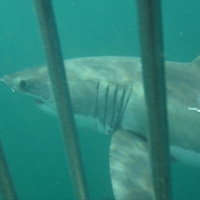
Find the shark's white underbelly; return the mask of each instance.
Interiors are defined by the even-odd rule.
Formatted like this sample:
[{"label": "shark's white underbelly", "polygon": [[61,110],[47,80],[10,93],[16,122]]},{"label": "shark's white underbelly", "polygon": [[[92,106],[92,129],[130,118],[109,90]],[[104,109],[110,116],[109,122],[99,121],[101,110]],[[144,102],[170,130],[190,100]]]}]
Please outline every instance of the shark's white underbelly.
[{"label": "shark's white underbelly", "polygon": [[[108,133],[111,128],[108,124],[105,128],[99,120],[92,117],[80,115],[75,114],[75,119],[78,131],[81,132],[81,131],[85,132],[89,131],[91,132]],[[187,165],[200,168],[200,153],[190,150],[175,146],[171,145],[170,146],[170,150],[171,154],[177,161]],[[37,104],[41,109],[50,114],[55,115],[56,115],[55,108],[47,104],[40,103],[38,104]],[[134,126],[137,126],[133,118],[131,118],[133,127]],[[124,129],[126,126],[126,124],[122,125],[125,126]],[[137,129],[139,127],[135,128]]]},{"label": "shark's white underbelly", "polygon": [[199,168],[200,168],[200,153],[194,152],[196,151],[189,150],[179,147],[174,146],[170,146],[170,151],[173,156],[174,157],[179,161],[184,164]]}]

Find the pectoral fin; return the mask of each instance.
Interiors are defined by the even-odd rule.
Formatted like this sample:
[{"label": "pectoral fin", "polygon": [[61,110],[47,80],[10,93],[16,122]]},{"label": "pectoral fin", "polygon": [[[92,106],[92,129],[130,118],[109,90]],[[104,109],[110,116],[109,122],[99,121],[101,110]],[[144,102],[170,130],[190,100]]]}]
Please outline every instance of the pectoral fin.
[{"label": "pectoral fin", "polygon": [[110,148],[110,168],[111,178],[113,190],[116,200],[153,200],[153,194],[151,177],[150,162],[148,150],[147,143],[143,137],[138,134],[133,133],[126,130],[119,130],[113,133]]}]

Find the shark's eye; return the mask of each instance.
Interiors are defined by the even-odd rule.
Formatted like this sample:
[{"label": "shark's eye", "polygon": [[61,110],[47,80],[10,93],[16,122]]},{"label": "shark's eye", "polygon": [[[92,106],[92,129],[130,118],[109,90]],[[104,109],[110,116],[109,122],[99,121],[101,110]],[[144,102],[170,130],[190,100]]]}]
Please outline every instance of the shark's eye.
[{"label": "shark's eye", "polygon": [[20,88],[24,89],[26,86],[26,81],[22,79],[23,80],[20,80],[19,84]]}]

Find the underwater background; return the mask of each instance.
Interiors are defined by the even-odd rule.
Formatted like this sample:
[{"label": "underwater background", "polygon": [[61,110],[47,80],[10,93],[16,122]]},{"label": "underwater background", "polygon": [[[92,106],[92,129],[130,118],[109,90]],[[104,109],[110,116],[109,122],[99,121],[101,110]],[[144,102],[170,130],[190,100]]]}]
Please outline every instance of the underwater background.
[{"label": "underwater background", "polygon": [[[1,110],[0,119],[0,137],[2,142],[18,196],[20,200],[73,200],[74,198],[71,185],[61,137],[58,125],[56,118],[50,116],[37,108],[34,101],[19,95],[14,94],[2,84],[0,84],[0,105]],[[135,1],[127,0],[94,1],[90,0],[54,0],[53,3],[59,31],[63,54],[64,58],[70,58],[90,56],[140,56],[139,45],[136,8]],[[20,70],[24,68],[31,67],[45,63],[44,55],[39,34],[32,1],[16,0],[0,1],[0,76]],[[165,47],[165,59],[174,61],[189,62],[196,58],[200,53],[200,12],[199,14],[200,2],[197,0],[190,1],[176,0],[163,1],[163,20]],[[89,132],[84,132],[79,130],[80,141],[83,154],[86,173],[90,194],[92,200],[112,200],[114,199],[109,178],[109,170],[108,166],[109,152],[109,136],[97,133]],[[200,181],[200,169],[178,163],[172,164],[172,178],[173,194],[174,200],[200,200],[200,195],[199,189]]]}]

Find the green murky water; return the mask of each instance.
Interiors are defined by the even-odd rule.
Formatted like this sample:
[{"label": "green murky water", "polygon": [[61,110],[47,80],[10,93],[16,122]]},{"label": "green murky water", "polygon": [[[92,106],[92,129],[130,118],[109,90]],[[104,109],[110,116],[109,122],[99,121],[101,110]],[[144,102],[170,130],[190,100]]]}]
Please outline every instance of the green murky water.
[{"label": "green murky water", "polygon": [[[1,84],[0,87],[1,92],[0,99],[1,104],[0,127],[1,140],[6,153],[7,158],[18,195],[20,200],[55,200],[74,199],[61,139],[56,119],[37,109],[33,101],[13,94]],[[117,55],[115,56],[139,56],[139,45],[137,31],[137,24],[135,2],[130,0],[93,1],[89,0],[82,1],[78,0],[60,0],[54,2],[55,11],[61,40],[64,58],[68,58],[88,56]],[[45,62],[36,22],[32,1],[26,1],[20,0],[16,1],[10,0],[0,2],[0,76],[19,70],[23,68],[35,66]],[[199,42],[200,28],[199,1],[195,0],[191,1],[183,1],[179,0],[175,1],[170,0],[163,2],[165,49],[165,55],[168,60],[183,61],[185,62],[190,61],[200,54],[200,47]],[[109,199],[110,200],[114,198],[112,192],[109,177],[108,160],[109,136],[92,133],[79,132],[88,182],[90,188],[91,198],[95,200]],[[199,188],[200,170],[177,163],[172,166],[173,178],[173,194],[175,200],[200,200]]]}]

